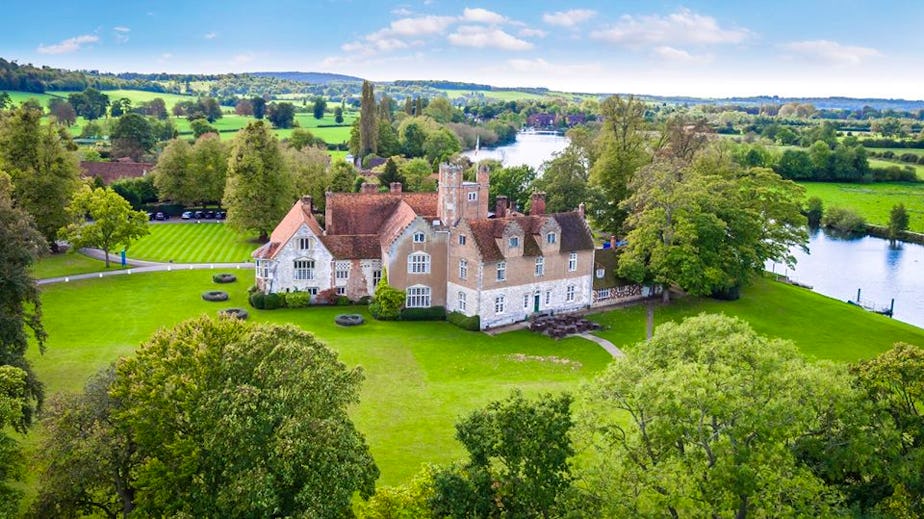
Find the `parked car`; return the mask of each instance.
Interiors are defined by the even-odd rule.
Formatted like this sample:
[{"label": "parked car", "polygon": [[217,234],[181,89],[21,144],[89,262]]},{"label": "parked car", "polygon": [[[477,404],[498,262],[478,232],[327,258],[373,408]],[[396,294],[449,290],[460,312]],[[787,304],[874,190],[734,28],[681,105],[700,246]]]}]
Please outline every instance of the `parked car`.
[{"label": "parked car", "polygon": [[204,211],[203,216],[205,219],[212,219],[216,216],[215,215],[214,211],[208,210],[206,211]]},{"label": "parked car", "polygon": [[188,211],[186,211],[182,213],[181,218],[185,220],[192,218],[192,212]]},{"label": "parked car", "polygon": [[224,220],[226,217],[226,213],[223,211],[217,211],[215,214],[215,218],[219,220]]},{"label": "parked car", "polygon": [[154,220],[154,213],[152,212],[148,212],[146,213],[150,222],[150,220]]},{"label": "parked car", "polygon": [[201,211],[195,211],[194,214],[194,218],[197,219],[202,219],[203,217],[203,212]]},{"label": "parked car", "polygon": [[154,219],[157,220],[162,221],[167,219],[166,215],[162,212],[156,212],[154,216]]}]

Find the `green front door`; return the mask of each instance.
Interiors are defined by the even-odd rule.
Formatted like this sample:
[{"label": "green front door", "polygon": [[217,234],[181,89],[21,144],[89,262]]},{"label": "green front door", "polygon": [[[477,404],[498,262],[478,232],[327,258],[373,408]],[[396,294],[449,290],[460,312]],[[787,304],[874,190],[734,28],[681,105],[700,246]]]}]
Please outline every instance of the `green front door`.
[{"label": "green front door", "polygon": [[534,296],[534,312],[539,312],[540,308],[540,295],[541,294],[537,293]]}]

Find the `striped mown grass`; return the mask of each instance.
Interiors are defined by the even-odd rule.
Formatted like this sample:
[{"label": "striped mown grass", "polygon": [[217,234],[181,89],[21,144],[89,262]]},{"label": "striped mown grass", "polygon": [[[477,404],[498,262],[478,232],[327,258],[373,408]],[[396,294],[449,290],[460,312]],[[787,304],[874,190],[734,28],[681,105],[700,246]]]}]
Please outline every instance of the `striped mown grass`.
[{"label": "striped mown grass", "polygon": [[176,223],[150,224],[150,234],[129,247],[128,256],[133,259],[153,261],[184,263],[234,262],[246,262],[251,261],[250,253],[259,246],[249,238],[239,234],[222,223],[203,223],[186,222]]}]

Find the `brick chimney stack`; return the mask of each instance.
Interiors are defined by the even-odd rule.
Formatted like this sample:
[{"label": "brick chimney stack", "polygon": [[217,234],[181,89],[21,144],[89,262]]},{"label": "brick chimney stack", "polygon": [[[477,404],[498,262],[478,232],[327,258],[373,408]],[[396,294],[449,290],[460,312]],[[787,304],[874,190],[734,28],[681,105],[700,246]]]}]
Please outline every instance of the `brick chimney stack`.
[{"label": "brick chimney stack", "polygon": [[402,193],[402,183],[400,182],[394,182],[390,183],[390,193],[394,194],[398,194]]},{"label": "brick chimney stack", "polygon": [[610,248],[615,249],[616,249],[618,241],[616,236],[611,234],[610,239]]},{"label": "brick chimney stack", "polygon": [[584,202],[581,202],[578,207],[578,213],[581,218],[585,218],[586,207]]},{"label": "brick chimney stack", "polygon": [[546,203],[545,198],[546,193],[542,192],[536,192],[531,195],[530,215],[541,215],[545,214]]},{"label": "brick chimney stack", "polygon": [[378,185],[373,183],[363,182],[361,186],[361,193],[365,194],[378,193]]},{"label": "brick chimney stack", "polygon": [[307,195],[301,197],[301,202],[305,211],[310,214],[313,210],[313,200],[311,196]]},{"label": "brick chimney stack", "polygon": [[498,195],[496,199],[495,218],[503,218],[507,215],[508,203],[508,198],[503,195]]}]

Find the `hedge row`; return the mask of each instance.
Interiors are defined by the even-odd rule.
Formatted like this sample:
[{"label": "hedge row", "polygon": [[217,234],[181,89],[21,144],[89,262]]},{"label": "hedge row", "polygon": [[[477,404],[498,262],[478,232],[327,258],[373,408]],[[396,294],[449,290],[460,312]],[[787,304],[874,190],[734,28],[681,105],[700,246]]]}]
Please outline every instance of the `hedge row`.
[{"label": "hedge row", "polygon": [[433,306],[435,307],[423,308],[405,308],[401,310],[399,319],[403,321],[429,321],[446,320],[446,311],[444,307],[440,306]]},{"label": "hedge row", "polygon": [[[248,300],[251,306],[258,309],[264,309],[269,310],[281,308],[304,308],[312,305],[311,300],[311,295],[307,292],[301,292],[275,293],[265,294],[258,290],[251,288]],[[315,305],[331,305],[346,306],[354,303],[350,299],[345,296],[337,296],[328,302],[316,302]],[[361,299],[360,304],[364,304]]]},{"label": "hedge row", "polygon": [[480,331],[480,318],[478,315],[468,316],[456,311],[452,311],[446,317],[447,321],[463,329],[473,331]]}]

